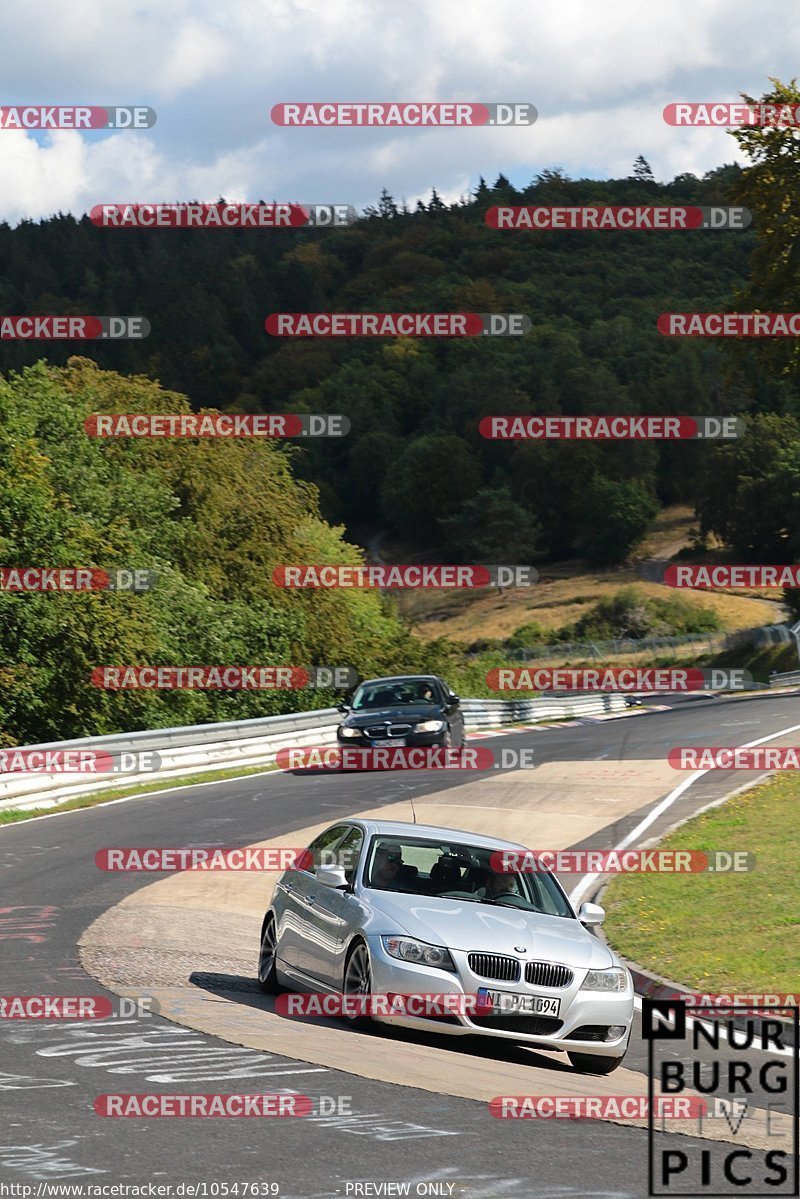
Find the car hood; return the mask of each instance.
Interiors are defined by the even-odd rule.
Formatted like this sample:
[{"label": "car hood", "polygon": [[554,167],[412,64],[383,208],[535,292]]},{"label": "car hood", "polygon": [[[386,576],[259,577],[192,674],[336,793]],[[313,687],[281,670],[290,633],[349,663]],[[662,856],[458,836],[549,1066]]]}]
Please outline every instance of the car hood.
[{"label": "car hood", "polygon": [[391,934],[402,931],[419,940],[457,950],[501,954],[530,959],[552,960],[569,965],[576,969],[603,968],[616,964],[617,960],[606,944],[591,934],[575,919],[550,916],[504,907],[424,896],[372,891],[370,897],[373,914],[369,931]]},{"label": "car hood", "polygon": [[364,727],[382,723],[387,720],[399,723],[407,723],[430,719],[443,719],[442,709],[437,705],[424,705],[402,705],[377,709],[372,709],[354,713],[348,713],[343,723],[349,727]]}]

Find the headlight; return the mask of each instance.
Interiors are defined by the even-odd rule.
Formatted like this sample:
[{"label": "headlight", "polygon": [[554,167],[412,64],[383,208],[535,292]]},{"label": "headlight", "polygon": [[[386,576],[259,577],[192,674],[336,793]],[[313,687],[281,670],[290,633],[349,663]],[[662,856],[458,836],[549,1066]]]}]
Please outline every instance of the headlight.
[{"label": "headlight", "polygon": [[346,738],[353,738],[362,736],[361,729],[342,726],[339,729],[339,735]]},{"label": "headlight", "polygon": [[587,990],[608,992],[625,991],[627,984],[627,971],[619,966],[604,970],[592,970],[587,973],[586,977],[581,985],[580,990]]},{"label": "headlight", "polygon": [[419,732],[441,732],[446,726],[444,720],[429,720],[418,723],[414,728],[414,731]]},{"label": "headlight", "polygon": [[411,963],[422,964],[441,969],[455,972],[455,965],[449,952],[446,948],[432,945],[408,938],[395,936],[381,936],[381,942],[385,951],[392,957]]}]

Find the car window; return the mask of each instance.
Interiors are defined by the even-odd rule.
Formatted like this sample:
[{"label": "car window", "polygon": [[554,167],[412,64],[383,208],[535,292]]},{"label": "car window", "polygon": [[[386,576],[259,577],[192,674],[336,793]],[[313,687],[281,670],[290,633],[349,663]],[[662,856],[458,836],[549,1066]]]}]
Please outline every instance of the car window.
[{"label": "car window", "polygon": [[319,866],[332,864],[332,858],[329,856],[339,841],[347,832],[350,826],[346,825],[339,825],[327,830],[321,834],[311,843],[303,857],[304,868],[314,873]]},{"label": "car window", "polygon": [[349,884],[353,882],[357,868],[360,855],[363,846],[364,836],[363,832],[360,828],[353,826],[335,850],[338,864],[344,868],[346,878]]},{"label": "car window", "polygon": [[442,705],[444,697],[435,679],[409,679],[402,682],[391,683],[387,682],[361,685],[354,694],[351,706],[354,711],[359,711],[389,707],[426,704]]},{"label": "car window", "polygon": [[399,837],[380,834],[371,839],[363,878],[365,886],[372,888],[462,900],[474,903],[511,907],[552,916],[567,917],[572,915],[564,895],[549,873],[510,872],[499,875],[492,867],[495,851],[488,847],[404,835]]}]

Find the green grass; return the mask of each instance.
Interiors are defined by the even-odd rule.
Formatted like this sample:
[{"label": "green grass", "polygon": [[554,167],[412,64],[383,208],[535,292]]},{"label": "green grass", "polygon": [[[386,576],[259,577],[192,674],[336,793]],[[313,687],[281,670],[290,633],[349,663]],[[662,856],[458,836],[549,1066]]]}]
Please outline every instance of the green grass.
[{"label": "green grass", "polygon": [[50,808],[0,810],[0,826],[19,822],[55,813],[92,807],[125,797],[145,795],[151,792],[243,777],[277,769],[275,765],[268,764],[247,768],[232,768],[192,775],[150,783],[97,792],[71,799]]},{"label": "green grass", "polygon": [[693,989],[709,993],[800,993],[800,778],[790,772],[746,792],[683,825],[659,844],[662,849],[747,850],[755,855],[755,869],[745,874],[629,874],[616,877],[606,891],[603,902],[608,914],[605,931],[610,944],[627,959]]}]

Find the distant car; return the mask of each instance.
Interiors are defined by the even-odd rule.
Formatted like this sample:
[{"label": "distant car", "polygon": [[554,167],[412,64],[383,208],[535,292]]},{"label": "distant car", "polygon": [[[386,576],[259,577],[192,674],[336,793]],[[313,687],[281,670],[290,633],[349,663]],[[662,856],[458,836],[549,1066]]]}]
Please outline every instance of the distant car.
[{"label": "distant car", "polygon": [[[619,1066],[627,1050],[633,1017],[633,987],[630,973],[606,943],[586,930],[605,919],[602,907],[585,902],[576,914],[555,876],[548,872],[497,872],[495,855],[502,850],[526,851],[519,845],[458,830],[407,823],[353,819],[331,826],[311,843],[303,868],[288,870],[279,880],[262,925],[258,978],[263,992],[298,991],[380,996],[439,995],[471,996],[475,1006],[450,998],[457,1014],[379,1014],[379,1021],[451,1035],[481,1034],[522,1042],[544,1049],[565,1051],[577,1071],[605,1075]],[[369,1023],[369,1016],[353,1012],[346,1017],[355,1028]],[[481,1015],[475,1007],[489,1003]]]},{"label": "distant car", "polygon": [[346,716],[336,731],[339,744],[367,748],[379,746],[440,746],[458,748],[464,745],[464,723],[458,698],[439,676],[414,676],[398,676],[367,680],[360,684],[349,702],[338,706]]}]

